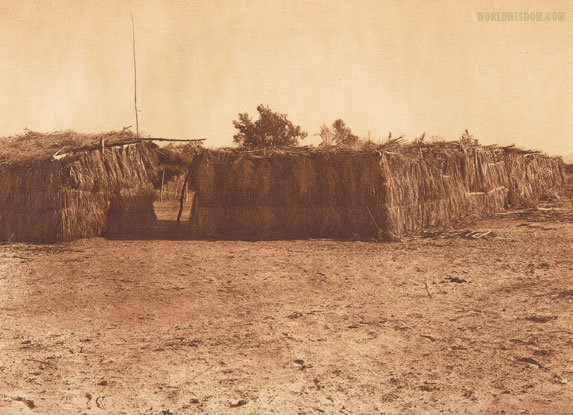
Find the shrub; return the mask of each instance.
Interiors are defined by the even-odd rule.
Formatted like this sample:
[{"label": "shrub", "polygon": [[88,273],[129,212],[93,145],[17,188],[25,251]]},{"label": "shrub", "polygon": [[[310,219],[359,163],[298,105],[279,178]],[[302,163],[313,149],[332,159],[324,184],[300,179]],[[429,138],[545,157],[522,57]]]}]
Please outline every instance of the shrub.
[{"label": "shrub", "polygon": [[259,114],[259,119],[254,121],[251,118],[247,113],[239,113],[239,119],[233,121],[234,127],[240,131],[233,136],[234,141],[243,147],[248,148],[283,147],[294,146],[298,144],[298,140],[304,139],[307,135],[299,126],[295,126],[292,122],[288,120],[286,115],[272,111],[269,107],[262,104],[256,107]]}]

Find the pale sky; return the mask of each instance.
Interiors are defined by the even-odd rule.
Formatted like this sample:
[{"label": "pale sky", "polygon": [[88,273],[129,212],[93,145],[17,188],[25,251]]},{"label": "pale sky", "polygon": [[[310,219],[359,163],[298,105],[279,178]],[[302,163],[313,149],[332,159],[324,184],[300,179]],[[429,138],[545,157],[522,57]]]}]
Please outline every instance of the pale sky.
[{"label": "pale sky", "polygon": [[[342,118],[359,136],[386,137],[389,131],[414,138],[422,133],[456,139],[466,128],[483,143],[515,144],[563,155],[573,153],[573,1],[527,1],[245,0],[155,0],[1,0],[0,11],[0,137],[20,133],[26,128],[38,131],[72,129],[89,133],[134,125],[131,11],[135,17],[140,130],[151,136],[179,138],[207,137],[209,146],[231,145],[234,132],[232,122],[240,111],[254,115],[260,102],[286,114],[312,136],[322,124]],[[481,11],[516,11],[565,12],[565,22],[478,22],[477,13]],[[316,143],[317,137],[305,141]]]}]

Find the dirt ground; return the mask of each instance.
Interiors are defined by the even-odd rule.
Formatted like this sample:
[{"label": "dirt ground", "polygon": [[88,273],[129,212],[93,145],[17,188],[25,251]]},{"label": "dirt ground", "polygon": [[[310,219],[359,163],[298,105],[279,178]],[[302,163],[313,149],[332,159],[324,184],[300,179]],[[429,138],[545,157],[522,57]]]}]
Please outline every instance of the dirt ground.
[{"label": "dirt ground", "polygon": [[0,244],[0,414],[190,414],[195,413],[282,414],[573,414],[572,279],[573,208],[570,199],[558,203],[501,215],[467,227],[476,234],[455,233],[389,243],[345,242],[326,240],[257,242],[93,239],[53,245]]}]

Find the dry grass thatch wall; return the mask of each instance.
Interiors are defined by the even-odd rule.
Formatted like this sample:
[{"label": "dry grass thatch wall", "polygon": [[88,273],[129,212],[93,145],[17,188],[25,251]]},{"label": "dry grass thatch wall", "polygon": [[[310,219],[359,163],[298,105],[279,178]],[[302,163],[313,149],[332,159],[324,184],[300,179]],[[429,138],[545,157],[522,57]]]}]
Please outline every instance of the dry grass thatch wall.
[{"label": "dry grass thatch wall", "polygon": [[564,183],[563,163],[559,160],[536,153],[526,153],[515,149],[491,147],[463,147],[456,143],[440,143],[428,145],[396,145],[365,151],[337,150],[294,150],[289,152],[251,153],[236,151],[204,151],[192,161],[192,187],[197,191],[192,218],[192,229],[200,237],[210,236],[244,238],[288,238],[329,237],[352,238],[390,237],[413,234],[430,227],[445,227],[502,210],[508,206],[532,204]]},{"label": "dry grass thatch wall", "polygon": [[84,152],[57,160],[45,159],[5,165],[0,171],[0,241],[29,241],[38,242],[63,241],[106,234],[146,230],[156,219],[153,207],[153,187],[148,176],[148,169],[155,161],[150,145],[137,144],[128,146],[105,148],[105,157],[100,150]]}]

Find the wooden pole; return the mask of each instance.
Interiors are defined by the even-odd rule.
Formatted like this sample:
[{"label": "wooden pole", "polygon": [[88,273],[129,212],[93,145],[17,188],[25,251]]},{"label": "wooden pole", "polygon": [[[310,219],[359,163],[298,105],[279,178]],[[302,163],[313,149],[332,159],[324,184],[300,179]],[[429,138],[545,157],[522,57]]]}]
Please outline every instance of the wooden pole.
[{"label": "wooden pole", "polygon": [[185,177],[184,184],[183,184],[181,196],[180,201],[180,207],[177,219],[177,224],[179,224],[183,209],[187,183],[188,183],[189,175],[190,177],[191,168],[189,168]]},{"label": "wooden pole", "polygon": [[134,142],[145,141],[159,141],[180,142],[201,142],[206,140],[206,138],[190,139],[184,139],[164,138],[145,137],[141,137],[134,140]]},{"label": "wooden pole", "polygon": [[164,182],[165,170],[164,172],[163,170],[162,175],[160,190],[160,202],[164,201],[162,199],[163,188]]},{"label": "wooden pole", "polygon": [[[147,141],[162,141],[193,142],[201,142],[207,140],[203,138],[199,139],[179,139],[157,138],[138,138],[127,138],[121,139],[117,141],[107,143],[107,147],[124,146],[124,145],[135,144]],[[94,144],[72,148],[68,149],[68,153],[60,154],[61,149],[52,156],[52,157],[57,159],[62,158],[70,154],[78,153],[84,151],[89,151],[99,149],[101,148],[101,140],[99,144]]]},{"label": "wooden pole", "polygon": [[136,66],[135,35],[134,22],[133,13],[131,13],[132,27],[132,41],[133,55],[134,77],[134,106],[135,110],[136,128],[136,135],[139,136],[138,120],[137,97],[137,75]]}]

